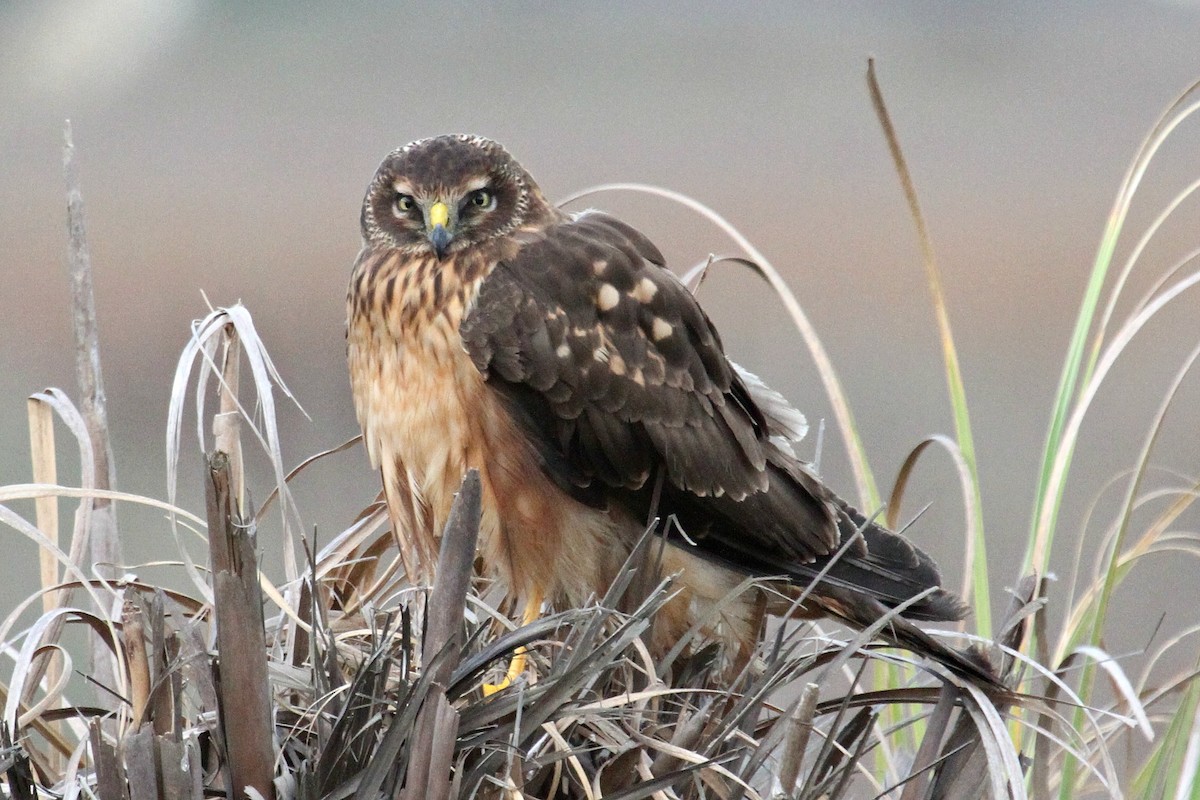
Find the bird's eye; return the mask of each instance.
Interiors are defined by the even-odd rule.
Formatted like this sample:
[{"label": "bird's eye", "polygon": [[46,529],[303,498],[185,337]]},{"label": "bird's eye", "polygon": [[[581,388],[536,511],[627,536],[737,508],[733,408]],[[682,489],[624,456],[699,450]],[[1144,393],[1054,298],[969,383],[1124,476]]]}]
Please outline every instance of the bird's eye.
[{"label": "bird's eye", "polygon": [[401,193],[397,193],[394,199],[393,208],[397,216],[405,216],[412,212],[416,207],[416,201],[412,195]]},{"label": "bird's eye", "polygon": [[468,196],[468,201],[471,206],[482,209],[489,210],[495,206],[496,200],[495,195],[487,189],[478,189],[471,192]]}]

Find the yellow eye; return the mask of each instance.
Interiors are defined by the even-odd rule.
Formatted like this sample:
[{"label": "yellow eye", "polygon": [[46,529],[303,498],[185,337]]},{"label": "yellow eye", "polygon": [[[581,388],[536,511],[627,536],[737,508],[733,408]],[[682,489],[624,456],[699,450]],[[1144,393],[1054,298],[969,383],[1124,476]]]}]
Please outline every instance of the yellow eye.
[{"label": "yellow eye", "polygon": [[488,189],[478,189],[470,193],[468,198],[471,205],[478,208],[487,209],[494,207],[495,203],[495,197]]},{"label": "yellow eye", "polygon": [[397,193],[394,200],[393,206],[397,215],[405,215],[413,211],[416,207],[416,203],[414,197],[408,194]]}]

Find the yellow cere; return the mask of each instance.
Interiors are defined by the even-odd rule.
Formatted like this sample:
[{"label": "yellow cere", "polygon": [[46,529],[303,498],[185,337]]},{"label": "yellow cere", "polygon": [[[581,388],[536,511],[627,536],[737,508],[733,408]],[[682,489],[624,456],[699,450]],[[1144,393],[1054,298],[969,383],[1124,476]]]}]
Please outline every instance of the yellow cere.
[{"label": "yellow cere", "polygon": [[444,227],[448,227],[449,215],[449,209],[445,203],[438,201],[433,204],[429,210],[429,224],[433,227],[440,225]]}]

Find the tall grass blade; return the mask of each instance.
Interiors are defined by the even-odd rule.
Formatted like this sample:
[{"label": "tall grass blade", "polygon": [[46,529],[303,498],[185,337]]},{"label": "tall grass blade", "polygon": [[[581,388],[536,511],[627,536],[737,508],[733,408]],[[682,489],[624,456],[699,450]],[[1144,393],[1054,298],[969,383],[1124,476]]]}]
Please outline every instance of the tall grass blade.
[{"label": "tall grass blade", "polygon": [[[1198,82],[1188,87],[1164,112],[1143,141],[1123,180],[1105,226],[1071,337],[1057,390],[1042,460],[1029,543],[1023,563],[1023,572],[1035,571],[1041,573],[1047,570],[1062,495],[1074,448],[1074,440],[1069,434],[1069,421],[1075,408],[1085,404],[1085,391],[1102,359],[1101,352],[1104,330],[1098,330],[1089,352],[1087,342],[1099,305],[1101,294],[1134,195],[1154,155],[1170,133],[1200,106],[1200,102],[1188,102],[1200,87]],[[1104,321],[1106,327],[1108,315],[1106,311]],[[1116,301],[1115,293],[1110,304]]]},{"label": "tall grass blade", "polygon": [[964,385],[945,300],[941,278],[930,235],[921,211],[916,189],[900,146],[899,139],[887,110],[875,71],[874,59],[868,59],[867,80],[876,114],[884,133],[916,230],[942,347],[947,384],[954,418],[957,445],[970,476],[970,497],[967,504],[972,517],[967,545],[973,556],[969,567],[972,576],[971,591],[963,599],[975,598],[975,627],[981,636],[990,638],[992,630],[986,548],[976,455]]}]

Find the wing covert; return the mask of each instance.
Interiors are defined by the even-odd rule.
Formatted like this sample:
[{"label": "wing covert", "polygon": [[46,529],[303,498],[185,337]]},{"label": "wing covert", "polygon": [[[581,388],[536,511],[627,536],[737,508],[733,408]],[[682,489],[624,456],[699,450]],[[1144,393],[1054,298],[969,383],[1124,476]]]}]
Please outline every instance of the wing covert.
[{"label": "wing covert", "polygon": [[528,425],[538,430],[545,460],[559,460],[557,479],[585,489],[595,482],[626,489],[640,489],[660,463],[674,486],[700,496],[726,496],[735,500],[766,489],[765,420],[724,355],[718,335],[686,287],[664,267],[658,250],[636,230],[606,215],[592,212],[551,228],[545,237],[528,242],[514,257],[500,263],[487,278],[460,330],[466,349],[478,367]]}]

